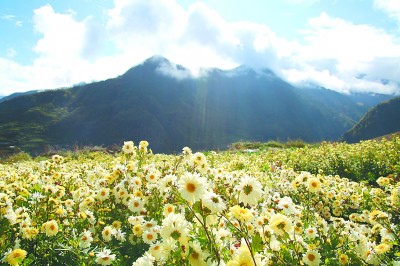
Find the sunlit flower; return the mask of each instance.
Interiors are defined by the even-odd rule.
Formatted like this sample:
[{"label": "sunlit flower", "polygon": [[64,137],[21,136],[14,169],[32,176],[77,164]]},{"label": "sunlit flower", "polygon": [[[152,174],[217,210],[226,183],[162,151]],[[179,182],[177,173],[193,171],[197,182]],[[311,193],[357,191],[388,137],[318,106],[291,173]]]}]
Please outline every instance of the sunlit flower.
[{"label": "sunlit flower", "polygon": [[319,265],[321,262],[321,256],[318,251],[314,250],[308,250],[303,256],[303,262],[307,265],[313,266],[315,265]]},{"label": "sunlit flower", "polygon": [[390,246],[389,244],[383,243],[378,245],[375,248],[376,255],[377,254],[383,254],[389,251],[391,247]]},{"label": "sunlit flower", "polygon": [[339,257],[339,263],[344,266],[344,265],[348,265],[349,263],[349,257],[345,254],[341,254]]},{"label": "sunlit flower", "polygon": [[157,233],[156,233],[152,230],[147,230],[149,231],[144,231],[142,235],[143,242],[148,243],[146,244],[151,244],[155,242],[157,239]]},{"label": "sunlit flower", "polygon": [[313,239],[317,237],[318,236],[317,229],[314,227],[310,227],[306,229],[305,232],[305,237],[308,239]]},{"label": "sunlit flower", "polygon": [[124,144],[122,148],[122,151],[126,154],[133,154],[135,150],[135,147],[133,141],[128,141],[124,142]]},{"label": "sunlit flower", "polygon": [[256,179],[253,177],[249,176],[245,176],[243,177],[242,177],[239,184],[236,188],[239,192],[239,201],[245,204],[254,205],[261,199],[262,195],[262,186],[260,182]]},{"label": "sunlit flower", "polygon": [[317,178],[313,177],[309,179],[308,180],[308,189],[309,191],[314,193],[319,191],[320,190],[322,185],[321,184],[320,180]]},{"label": "sunlit flower", "polygon": [[128,209],[135,213],[138,213],[143,210],[144,204],[143,200],[141,198],[137,197],[133,197],[128,203]]},{"label": "sunlit flower", "polygon": [[193,174],[186,172],[180,179],[178,182],[178,189],[184,199],[192,203],[194,203],[198,201],[203,195],[203,194],[207,188],[207,183],[206,179],[201,177],[198,173]]},{"label": "sunlit flower", "polygon": [[58,232],[59,229],[57,221],[53,220],[52,220],[43,224],[41,229],[46,235],[47,236],[55,236]]},{"label": "sunlit flower", "polygon": [[79,246],[82,248],[86,248],[90,247],[91,244],[93,240],[92,233],[90,231],[86,230],[82,233],[82,234],[80,238]]},{"label": "sunlit flower", "polygon": [[114,227],[110,226],[106,226],[106,228],[105,226],[102,232],[102,237],[105,242],[107,242],[111,241],[113,235],[115,235],[116,231]]},{"label": "sunlit flower", "polygon": [[110,265],[112,264],[116,257],[116,255],[115,254],[111,254],[111,250],[105,248],[100,252],[96,253],[96,263],[102,265]]},{"label": "sunlit flower", "polygon": [[25,250],[18,248],[19,249],[15,249],[8,254],[6,258],[8,264],[18,266],[22,261],[26,257],[27,253]]},{"label": "sunlit flower", "polygon": [[290,220],[287,216],[280,214],[274,214],[270,219],[269,225],[276,235],[280,236],[286,233],[290,233],[289,232],[292,228],[292,224]]},{"label": "sunlit flower", "polygon": [[220,196],[215,193],[211,191],[207,191],[203,196],[203,200],[202,202],[205,207],[209,209],[212,213],[216,213],[224,211],[226,209],[226,205],[223,201]]},{"label": "sunlit flower", "polygon": [[237,219],[237,220],[246,222],[250,221],[253,217],[253,216],[249,209],[243,208],[237,205],[234,206],[230,208],[230,213],[233,214],[231,215]]}]

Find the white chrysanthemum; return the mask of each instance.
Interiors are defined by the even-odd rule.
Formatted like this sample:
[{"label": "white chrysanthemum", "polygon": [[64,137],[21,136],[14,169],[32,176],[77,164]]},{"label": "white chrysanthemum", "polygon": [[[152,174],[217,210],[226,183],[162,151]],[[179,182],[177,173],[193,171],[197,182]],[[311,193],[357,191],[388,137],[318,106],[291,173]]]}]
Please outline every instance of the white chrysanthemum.
[{"label": "white chrysanthemum", "polygon": [[147,252],[144,256],[136,260],[132,265],[133,266],[153,266],[154,264],[155,258],[149,254]]},{"label": "white chrysanthemum", "polygon": [[158,181],[161,174],[158,170],[153,170],[149,172],[146,176],[146,180],[150,183],[156,183]]},{"label": "white chrysanthemum", "polygon": [[160,192],[162,193],[166,193],[170,191],[171,187],[172,186],[174,185],[177,179],[178,178],[174,175],[170,174],[168,175],[167,175],[160,180],[160,186],[158,187]]},{"label": "white chrysanthemum", "polygon": [[314,250],[308,250],[303,256],[303,262],[307,265],[312,266],[316,266],[320,264],[321,260],[321,256],[318,251]]},{"label": "white chrysanthemum", "polygon": [[152,230],[146,230],[148,231],[144,231],[142,235],[143,242],[148,243],[146,244],[151,244],[155,242],[157,239],[157,233]]},{"label": "white chrysanthemum", "polygon": [[184,242],[186,239],[189,233],[189,222],[185,220],[185,218],[180,214],[170,214],[163,220],[161,229],[160,233],[162,238],[166,240],[171,238],[180,242]]},{"label": "white chrysanthemum", "polygon": [[157,260],[159,260],[164,257],[164,250],[163,245],[159,242],[153,243],[150,247],[148,252]]},{"label": "white chrysanthemum", "polygon": [[184,199],[192,203],[194,203],[198,201],[202,197],[204,192],[207,188],[207,183],[206,179],[201,177],[198,173],[192,174],[187,172],[183,174],[178,183],[178,189]]},{"label": "white chrysanthemum", "polygon": [[208,191],[204,194],[203,199],[203,205],[206,207],[213,213],[221,212],[225,210],[226,208],[226,206],[220,196],[215,193],[211,191]]},{"label": "white chrysanthemum", "polygon": [[116,234],[116,230],[114,227],[110,226],[107,226],[103,229],[102,234],[102,238],[103,238],[105,242],[107,242],[111,241],[112,237],[112,236]]},{"label": "white chrysanthemum", "polygon": [[133,154],[135,150],[135,147],[133,141],[128,141],[124,142],[124,144],[122,148],[122,151],[126,154]]},{"label": "white chrysanthemum", "polygon": [[96,263],[102,265],[111,265],[112,263],[115,259],[115,254],[111,254],[111,250],[104,248],[102,251],[97,253],[96,256]]},{"label": "white chrysanthemum", "polygon": [[236,186],[236,190],[240,192],[239,195],[239,202],[246,204],[252,205],[256,205],[258,201],[262,198],[262,186],[261,184],[256,178],[248,176],[245,176],[241,178],[240,183]]},{"label": "white chrysanthemum", "polygon": [[278,206],[277,206],[278,208],[283,210],[285,214],[292,214],[297,212],[297,211],[293,203],[291,198],[286,196],[284,198],[280,199]]},{"label": "white chrysanthemum", "polygon": [[90,231],[87,230],[83,232],[80,238],[79,246],[82,248],[86,248],[90,247],[91,243],[92,243],[93,239],[92,235]]},{"label": "white chrysanthemum", "polygon": [[196,152],[198,153],[193,154],[192,159],[191,159],[193,164],[197,166],[200,166],[207,163],[207,160],[204,154],[200,152]]},{"label": "white chrysanthemum", "polygon": [[133,197],[128,203],[128,207],[132,212],[136,212],[137,213],[143,210],[143,208],[144,204],[142,199],[138,197]]},{"label": "white chrysanthemum", "polygon": [[110,193],[110,189],[108,188],[102,188],[98,190],[96,194],[96,198],[101,201],[103,201],[109,198]]},{"label": "white chrysanthemum", "polygon": [[286,233],[290,233],[289,232],[292,228],[292,223],[290,219],[286,216],[281,214],[275,214],[270,218],[269,225],[272,230],[273,230],[276,235],[280,236]]},{"label": "white chrysanthemum", "polygon": [[306,229],[305,232],[305,237],[308,239],[313,239],[317,237],[318,236],[318,232],[316,228],[314,227],[310,227]]}]

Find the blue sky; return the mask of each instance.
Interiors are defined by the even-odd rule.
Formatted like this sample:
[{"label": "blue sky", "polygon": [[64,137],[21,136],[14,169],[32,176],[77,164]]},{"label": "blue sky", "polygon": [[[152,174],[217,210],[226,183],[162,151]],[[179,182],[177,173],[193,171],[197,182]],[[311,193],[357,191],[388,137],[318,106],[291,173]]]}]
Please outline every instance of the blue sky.
[{"label": "blue sky", "polygon": [[47,1],[5,0],[0,3],[0,96],[35,89],[51,89],[70,86],[74,84],[110,78],[123,74],[126,70],[153,55],[162,55],[174,62],[188,67],[195,76],[202,72],[202,68],[215,67],[230,69],[242,64],[257,68],[270,68],[282,78],[296,85],[306,86],[312,84],[343,92],[362,92],[400,93],[400,1],[394,0],[207,0],[200,1],[180,0],[91,0]]}]

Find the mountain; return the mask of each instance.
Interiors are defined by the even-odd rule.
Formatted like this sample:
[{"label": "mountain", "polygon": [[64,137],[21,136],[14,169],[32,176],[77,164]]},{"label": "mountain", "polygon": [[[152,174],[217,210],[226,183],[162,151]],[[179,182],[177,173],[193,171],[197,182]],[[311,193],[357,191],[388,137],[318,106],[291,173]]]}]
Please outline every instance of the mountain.
[{"label": "mountain", "polygon": [[22,96],[27,95],[33,94],[39,92],[38,90],[30,90],[32,91],[22,92],[14,93],[7,96],[0,96],[0,103],[5,101],[10,100],[14,98]]},{"label": "mountain", "polygon": [[350,130],[343,135],[342,139],[347,142],[352,143],[357,142],[361,140],[366,140],[393,133],[400,131],[400,95],[388,101],[381,103],[374,107],[370,109],[360,121]]},{"label": "mountain", "polygon": [[65,89],[51,90],[17,97],[0,103],[0,144],[11,145],[30,151],[38,151],[48,145],[70,146],[75,145],[119,145],[125,140],[148,140],[155,152],[179,152],[184,145],[195,149],[225,149],[228,144],[241,140],[265,141],[272,139],[279,139],[283,140],[300,138],[306,141],[335,140],[354,125],[371,106],[366,103],[361,105],[353,100],[349,96],[325,89],[299,89],[287,83],[268,70],[256,71],[244,65],[232,70],[208,69],[198,78],[191,76],[189,71],[182,66],[173,64],[166,59],[158,56],[149,59],[116,78]]}]

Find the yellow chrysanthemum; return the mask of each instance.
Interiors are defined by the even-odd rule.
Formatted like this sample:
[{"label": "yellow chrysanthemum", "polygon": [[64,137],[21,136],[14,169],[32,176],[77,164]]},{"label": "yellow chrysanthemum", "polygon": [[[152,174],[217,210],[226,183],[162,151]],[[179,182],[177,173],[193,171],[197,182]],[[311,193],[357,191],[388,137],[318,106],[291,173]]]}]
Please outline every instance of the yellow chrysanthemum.
[{"label": "yellow chrysanthemum", "polygon": [[289,232],[292,228],[292,224],[290,220],[287,216],[280,214],[276,214],[272,216],[270,220],[269,225],[276,235],[280,235],[279,236]]},{"label": "yellow chrysanthemum", "polygon": [[230,212],[237,220],[246,222],[250,221],[253,217],[252,213],[248,209],[244,208],[239,207],[241,206],[236,205],[230,208]]},{"label": "yellow chrysanthemum", "polygon": [[25,250],[21,249],[15,249],[7,255],[7,260],[8,264],[13,265],[19,265],[20,262],[26,257],[27,253]]}]

